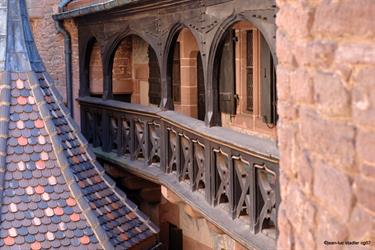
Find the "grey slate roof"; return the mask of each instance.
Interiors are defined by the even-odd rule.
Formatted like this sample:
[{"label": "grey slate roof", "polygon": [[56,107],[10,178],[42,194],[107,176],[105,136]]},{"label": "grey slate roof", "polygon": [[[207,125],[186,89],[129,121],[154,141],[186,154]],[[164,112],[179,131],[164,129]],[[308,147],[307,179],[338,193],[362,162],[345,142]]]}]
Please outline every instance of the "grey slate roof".
[{"label": "grey slate roof", "polygon": [[[1,215],[0,220],[0,249],[44,249],[57,248],[80,249],[126,249],[134,246],[157,233],[158,229],[126,196],[105,173],[88,146],[68,111],[62,103],[62,99],[45,69],[32,37],[27,14],[25,0],[0,0],[0,11],[8,15],[0,15],[0,200]],[[5,52],[1,56],[1,50],[5,47]]]},{"label": "grey slate roof", "polygon": [[4,70],[5,62],[5,58],[6,42],[7,22],[7,7],[6,9],[7,4],[7,0],[0,0],[0,72]]}]

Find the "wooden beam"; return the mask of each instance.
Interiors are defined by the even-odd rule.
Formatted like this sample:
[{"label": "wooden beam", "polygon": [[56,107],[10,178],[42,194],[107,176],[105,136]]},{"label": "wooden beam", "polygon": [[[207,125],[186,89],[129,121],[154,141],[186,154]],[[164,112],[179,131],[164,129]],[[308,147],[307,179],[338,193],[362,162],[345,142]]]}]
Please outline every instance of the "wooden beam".
[{"label": "wooden beam", "polygon": [[175,193],[171,191],[167,188],[165,186],[161,186],[161,192],[164,198],[173,204],[183,203],[181,202],[183,202],[180,197],[178,197]]},{"label": "wooden beam", "polygon": [[145,201],[149,203],[160,203],[161,199],[161,189],[159,185],[158,187],[146,188],[142,189],[140,193],[141,198]]}]

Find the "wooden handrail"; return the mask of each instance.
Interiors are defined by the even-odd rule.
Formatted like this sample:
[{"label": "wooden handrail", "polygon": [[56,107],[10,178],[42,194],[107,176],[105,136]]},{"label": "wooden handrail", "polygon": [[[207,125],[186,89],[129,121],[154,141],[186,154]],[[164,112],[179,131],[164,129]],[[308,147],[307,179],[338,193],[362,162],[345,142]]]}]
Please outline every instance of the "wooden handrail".
[{"label": "wooden handrail", "polygon": [[272,141],[262,138],[242,134],[218,127],[209,128],[201,121],[181,115],[172,111],[163,111],[156,107],[148,107],[140,105],[110,100],[105,101],[94,97],[80,98],[82,129],[89,143],[107,153],[115,153],[120,157],[125,157],[131,161],[143,162],[145,166],[155,166],[163,173],[174,176],[175,181],[188,183],[189,192],[203,194],[204,198],[209,206],[226,211],[230,219],[245,221],[251,234],[264,234],[275,240],[277,233],[277,210],[280,200],[278,179],[279,175],[277,148]]}]

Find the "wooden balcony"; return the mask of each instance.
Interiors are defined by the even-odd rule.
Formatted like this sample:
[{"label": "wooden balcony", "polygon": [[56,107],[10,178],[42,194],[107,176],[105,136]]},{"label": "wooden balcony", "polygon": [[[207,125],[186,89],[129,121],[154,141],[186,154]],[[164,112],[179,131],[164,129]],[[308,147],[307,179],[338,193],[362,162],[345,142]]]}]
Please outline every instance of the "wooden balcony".
[{"label": "wooden balcony", "polygon": [[79,98],[81,108],[82,130],[98,157],[104,160],[122,167],[131,173],[160,184],[170,189],[189,205],[201,213],[208,220],[227,234],[246,246],[259,249],[275,249],[277,233],[277,209],[280,202],[279,184],[278,152],[274,141],[254,136],[246,135],[221,127],[208,127],[201,121],[181,115],[172,111],[162,111],[155,107],[147,107],[139,105],[111,100],[104,101],[98,98],[90,97]]}]

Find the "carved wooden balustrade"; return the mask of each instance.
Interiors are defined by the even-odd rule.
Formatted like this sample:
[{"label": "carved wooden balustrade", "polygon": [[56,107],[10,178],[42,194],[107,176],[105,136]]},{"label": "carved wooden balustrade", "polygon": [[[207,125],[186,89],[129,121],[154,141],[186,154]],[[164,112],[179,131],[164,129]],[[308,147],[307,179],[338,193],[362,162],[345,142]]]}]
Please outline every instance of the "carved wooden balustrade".
[{"label": "carved wooden balustrade", "polygon": [[224,128],[216,127],[210,128],[205,126],[203,122],[178,114],[172,111],[161,111],[157,108],[149,107],[109,100],[105,101],[91,97],[80,98],[82,129],[88,141],[95,147],[99,147],[105,152],[114,152],[118,155],[133,161],[144,162],[145,171],[149,168],[157,168],[167,175],[171,175],[185,188],[202,196],[210,206],[220,210],[222,214],[227,213],[231,220],[238,221],[246,224],[250,235],[264,234],[271,239],[276,237],[277,208],[279,203],[278,164],[277,156],[267,151],[268,144],[261,141],[257,142],[255,137],[240,134]]}]

